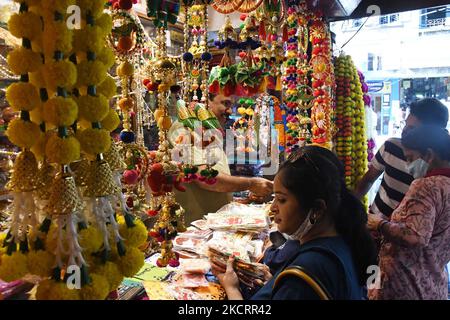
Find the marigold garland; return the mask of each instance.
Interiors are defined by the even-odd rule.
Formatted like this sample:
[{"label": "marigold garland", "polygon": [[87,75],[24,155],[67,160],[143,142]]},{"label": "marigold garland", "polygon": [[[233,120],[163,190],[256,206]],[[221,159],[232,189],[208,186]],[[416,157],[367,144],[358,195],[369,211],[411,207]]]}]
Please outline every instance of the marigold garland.
[{"label": "marigold garland", "polygon": [[106,79],[107,73],[107,69],[105,65],[100,61],[94,60],[96,61],[90,61],[86,60],[77,65],[78,75],[77,86],[99,85]]},{"label": "marigold garland", "polygon": [[109,99],[113,98],[116,95],[117,91],[117,87],[114,78],[108,75],[104,81],[97,87],[97,93],[102,95]]},{"label": "marigold garland", "polygon": [[44,118],[43,116],[44,121],[49,123],[57,127],[66,126],[70,126],[76,121],[78,114],[78,107],[76,103],[73,99],[60,97],[59,96],[49,99],[44,105]]},{"label": "marigold garland", "polygon": [[39,139],[42,133],[38,125],[29,121],[25,121],[19,118],[14,118],[9,124],[6,133],[7,136],[12,143],[22,148],[31,148]]},{"label": "marigold garland", "polygon": [[30,49],[24,47],[20,47],[13,50],[8,54],[7,61],[10,69],[13,73],[17,75],[21,75],[26,74],[30,72],[34,72],[38,70],[42,64],[41,56],[38,53],[34,52]]},{"label": "marigold garland", "polygon": [[120,124],[120,119],[118,114],[115,110],[111,109],[110,109],[107,116],[101,121],[101,127],[108,131],[114,131]]},{"label": "marigold garland", "polygon": [[16,111],[31,111],[37,107],[41,104],[40,98],[38,92],[33,84],[25,82],[18,82],[10,85],[6,91],[6,98],[12,108]]},{"label": "marigold garland", "polygon": [[81,298],[85,300],[105,300],[110,292],[110,285],[105,277],[97,274],[90,274],[91,283],[87,285],[82,287],[80,291]]},{"label": "marigold garland", "polygon": [[94,155],[107,152],[111,146],[111,142],[110,135],[108,131],[101,129],[89,128],[84,130],[77,133],[77,137],[80,142],[81,147],[83,151],[90,155]]},{"label": "marigold garland", "polygon": [[23,13],[13,14],[8,21],[8,29],[10,33],[14,36],[18,38],[25,38],[31,41],[38,37],[42,28],[40,16],[32,12],[21,12]]},{"label": "marigold garland", "polygon": [[76,83],[77,79],[77,69],[75,65],[71,62],[66,60],[61,60],[57,61],[53,61],[49,63],[44,66],[42,72],[48,89],[56,93],[57,87],[66,88],[70,88]]},{"label": "marigold garland", "polygon": [[62,138],[54,134],[48,140],[46,146],[45,152],[49,162],[59,164],[61,165],[68,164],[77,160],[80,158],[80,144],[76,138],[72,137]]},{"label": "marigold garland", "polygon": [[44,29],[45,37],[42,38],[43,44],[43,51],[46,57],[52,57],[55,51],[61,51],[64,55],[68,55],[72,50],[72,44],[73,32],[67,28],[66,22],[53,22],[45,25],[45,31]]},{"label": "marigold garland", "polygon": [[94,96],[86,95],[87,96],[82,96],[77,99],[79,110],[79,114],[80,118],[92,123],[95,122],[100,122],[108,115],[109,109],[109,105],[108,101],[105,96],[101,95]]}]

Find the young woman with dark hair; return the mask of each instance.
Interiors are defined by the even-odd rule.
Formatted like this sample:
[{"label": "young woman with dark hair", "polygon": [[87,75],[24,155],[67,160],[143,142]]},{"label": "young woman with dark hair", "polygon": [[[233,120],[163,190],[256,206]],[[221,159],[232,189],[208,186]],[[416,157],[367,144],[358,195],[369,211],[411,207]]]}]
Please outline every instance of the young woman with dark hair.
[{"label": "young woman with dark hair", "polygon": [[[366,228],[367,216],[361,203],[346,189],[339,166],[339,160],[328,150],[317,147],[304,147],[292,153],[290,157],[280,168],[274,182],[275,198],[271,208],[275,215],[275,222],[280,232],[289,235],[291,239],[297,241],[298,247],[267,283],[251,298],[254,299],[317,299],[326,297],[334,299],[362,299],[367,277],[367,268],[375,262],[375,250],[370,236]],[[213,265],[213,269],[226,291],[229,299],[242,299],[237,276],[233,269],[233,258],[230,258],[225,273]]]},{"label": "young woman with dark hair", "polygon": [[369,214],[369,228],[380,232],[383,237],[383,241],[379,256],[381,275],[381,288],[371,290],[369,294],[371,299],[439,299],[448,300],[448,275],[444,269],[450,258],[450,137],[445,129],[435,126],[421,126],[409,132],[402,138],[402,142],[410,173],[415,179],[401,203],[393,213],[390,220],[380,214]]}]

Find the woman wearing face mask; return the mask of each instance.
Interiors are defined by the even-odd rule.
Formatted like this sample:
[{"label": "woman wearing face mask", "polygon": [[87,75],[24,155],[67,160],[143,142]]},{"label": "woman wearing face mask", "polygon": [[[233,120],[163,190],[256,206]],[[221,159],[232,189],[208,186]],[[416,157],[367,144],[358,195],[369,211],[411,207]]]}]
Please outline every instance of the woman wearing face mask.
[{"label": "woman wearing face mask", "polygon": [[372,299],[448,299],[448,276],[444,269],[450,258],[450,136],[446,130],[438,127],[428,126],[422,126],[408,133],[402,140],[410,172],[415,178],[403,200],[393,213],[389,222],[384,216],[376,214],[369,215],[368,225],[370,229],[379,231],[384,238],[379,257],[381,274],[381,283],[380,288],[371,290],[368,296]]},{"label": "woman wearing face mask", "polygon": [[[367,216],[360,202],[349,193],[345,186],[338,168],[329,158],[329,150],[315,147],[304,147],[291,154],[290,158],[282,165],[274,181],[275,198],[271,208],[275,215],[275,221],[280,232],[289,235],[290,239],[297,242],[297,248],[292,250],[292,254],[265,285],[254,295],[251,299],[306,299],[311,300],[321,298],[316,286],[293,273],[286,273],[287,270],[299,269],[313,279],[327,297],[333,299],[362,299],[367,277],[367,268],[374,263],[374,247],[366,226]],[[233,258],[230,258],[225,272],[214,266],[213,269],[231,301],[242,299],[237,276],[233,269]]]}]

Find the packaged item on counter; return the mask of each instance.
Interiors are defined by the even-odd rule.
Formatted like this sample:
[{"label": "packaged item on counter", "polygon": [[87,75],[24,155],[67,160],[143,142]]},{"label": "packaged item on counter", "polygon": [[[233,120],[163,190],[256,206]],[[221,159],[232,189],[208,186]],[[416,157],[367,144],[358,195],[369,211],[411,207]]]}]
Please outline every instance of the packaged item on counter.
[{"label": "packaged item on counter", "polygon": [[209,284],[204,275],[205,274],[195,273],[186,273],[182,275],[182,281],[181,283],[182,287],[187,288],[209,287]]},{"label": "packaged item on counter", "polygon": [[190,251],[197,252],[202,249],[202,247],[206,244],[206,240],[204,239],[200,239],[183,236],[180,235],[175,238],[173,242],[173,246],[174,250],[186,250]]},{"label": "packaged item on counter", "polygon": [[183,259],[181,260],[180,261],[180,266],[183,273],[196,274],[206,274],[211,269],[211,265],[207,259]]},{"label": "packaged item on counter", "polygon": [[212,234],[212,230],[209,229],[205,230],[199,230],[195,228],[189,228],[184,232],[179,234],[179,236],[189,237],[193,238],[202,239],[209,239]]},{"label": "packaged item on counter", "polygon": [[270,221],[263,206],[245,205],[238,203],[232,203],[223,207],[216,213],[211,213],[206,216],[207,224],[210,229],[217,230],[229,230],[251,232],[257,233],[269,229]]},{"label": "packaged item on counter", "polygon": [[198,220],[191,222],[191,225],[197,228],[197,229],[204,230],[209,230],[209,228],[206,220],[205,219],[201,219],[199,220]]}]

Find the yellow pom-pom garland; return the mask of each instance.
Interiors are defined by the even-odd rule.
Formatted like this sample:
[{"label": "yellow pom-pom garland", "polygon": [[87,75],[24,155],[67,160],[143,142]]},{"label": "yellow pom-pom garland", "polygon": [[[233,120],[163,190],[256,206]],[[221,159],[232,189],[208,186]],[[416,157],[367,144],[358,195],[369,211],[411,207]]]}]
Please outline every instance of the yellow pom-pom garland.
[{"label": "yellow pom-pom garland", "polygon": [[6,98],[12,108],[16,111],[30,111],[39,106],[41,102],[38,92],[33,84],[25,82],[17,82],[19,83],[14,83],[9,86],[6,92]]},{"label": "yellow pom-pom garland", "polygon": [[79,114],[81,118],[89,122],[99,122],[103,120],[108,114],[109,109],[109,105],[108,101],[105,96],[101,95],[95,96],[88,95],[86,96],[82,96],[77,99],[77,101],[79,108]]},{"label": "yellow pom-pom garland", "polygon": [[10,18],[8,22],[8,29],[12,35],[18,38],[25,38],[31,41],[35,39],[38,36],[42,29],[42,25],[40,17],[36,13],[30,12],[22,12],[17,14],[13,14]]},{"label": "yellow pom-pom garland", "polygon": [[51,276],[52,269],[55,258],[52,254],[46,251],[42,250],[32,251],[28,252],[27,257],[28,269],[31,274],[38,275],[42,277],[47,277]]},{"label": "yellow pom-pom garland", "polygon": [[44,54],[48,57],[52,57],[55,51],[59,51],[66,55],[70,53],[72,49],[72,40],[73,32],[68,28],[66,23],[64,21],[60,22],[56,22],[50,23],[45,25],[43,41],[43,48]]},{"label": "yellow pom-pom garland", "polygon": [[101,53],[97,55],[97,60],[100,61],[109,69],[115,64],[115,56],[113,52],[109,47],[105,47],[101,52]]},{"label": "yellow pom-pom garland", "polygon": [[50,137],[46,145],[46,149],[45,150],[47,158],[50,163],[54,163],[62,165],[72,163],[80,158],[80,144],[76,138],[72,137],[61,138],[55,134]]},{"label": "yellow pom-pom garland", "polygon": [[26,255],[21,252],[15,252],[10,255],[2,255],[2,262],[0,266],[0,278],[4,281],[9,282],[20,279],[28,273],[27,260]]},{"label": "yellow pom-pom garland", "polygon": [[110,109],[107,116],[101,121],[101,127],[108,131],[114,131],[120,124],[120,120],[119,116],[115,110],[111,109]]},{"label": "yellow pom-pom garland", "polygon": [[97,87],[97,93],[104,95],[107,99],[111,99],[112,98],[116,95],[117,91],[117,87],[115,81],[112,77],[108,75],[104,81]]},{"label": "yellow pom-pom garland", "polygon": [[42,133],[38,125],[29,121],[27,121],[17,118],[12,120],[9,124],[7,129],[6,134],[11,142],[16,145],[22,148],[31,148],[39,139]]},{"label": "yellow pom-pom garland", "polygon": [[81,86],[98,85],[104,81],[106,77],[107,73],[107,69],[105,65],[101,62],[96,60],[94,61],[90,61],[86,60],[77,65],[78,75],[77,86]]},{"label": "yellow pom-pom garland", "polygon": [[88,52],[88,51],[96,53],[100,53],[105,46],[105,41],[103,40],[104,34],[101,28],[97,26],[89,26],[89,25],[84,28],[79,30],[75,30],[74,37],[74,42],[73,44],[75,52]]},{"label": "yellow pom-pom garland", "polygon": [[72,98],[66,98],[59,96],[49,99],[44,105],[44,120],[49,123],[54,125],[57,127],[66,126],[70,126],[76,121],[78,114],[78,107],[76,103]]},{"label": "yellow pom-pom garland", "polygon": [[144,253],[138,249],[134,247],[127,247],[126,253],[123,257],[122,255],[117,262],[120,269],[123,275],[127,277],[132,277],[141,269],[144,264]]},{"label": "yellow pom-pom garland", "polygon": [[82,287],[80,291],[81,297],[84,300],[105,300],[110,292],[110,285],[105,277],[97,274],[90,274],[91,283]]},{"label": "yellow pom-pom garland", "polygon": [[146,227],[141,220],[135,220],[134,223],[135,223],[133,227],[128,227],[125,222],[119,225],[119,231],[121,236],[125,239],[125,243],[127,246],[138,247],[145,243],[147,240],[148,232]]},{"label": "yellow pom-pom garland", "polygon": [[106,278],[109,284],[109,291],[112,291],[116,289],[120,285],[124,278],[118,267],[115,263],[108,261],[106,263],[101,265],[97,268],[96,267],[95,273],[102,276]]},{"label": "yellow pom-pom garland", "polygon": [[38,53],[34,52],[30,49],[24,47],[20,47],[15,49],[8,54],[7,61],[10,69],[14,74],[19,75],[23,75],[28,73],[37,71],[42,64],[41,56]]},{"label": "yellow pom-pom garland", "polygon": [[63,88],[67,88],[72,86],[75,84],[77,77],[77,69],[73,63],[69,61],[61,60],[48,63],[43,68],[43,75],[45,79],[48,89],[55,92],[58,87]]},{"label": "yellow pom-pom garland", "polygon": [[102,153],[104,153],[109,150],[111,143],[110,135],[108,131],[101,129],[89,128],[77,133],[77,137],[80,142],[82,150],[88,154],[92,155],[96,155]]}]

